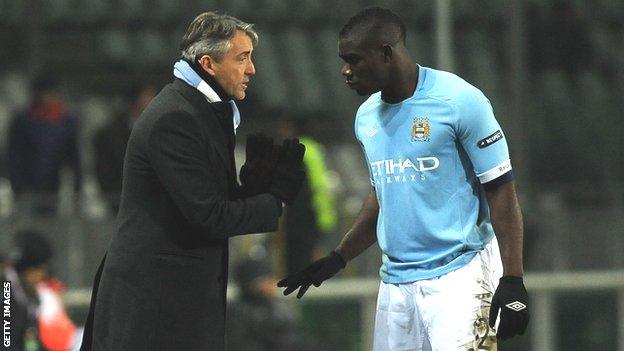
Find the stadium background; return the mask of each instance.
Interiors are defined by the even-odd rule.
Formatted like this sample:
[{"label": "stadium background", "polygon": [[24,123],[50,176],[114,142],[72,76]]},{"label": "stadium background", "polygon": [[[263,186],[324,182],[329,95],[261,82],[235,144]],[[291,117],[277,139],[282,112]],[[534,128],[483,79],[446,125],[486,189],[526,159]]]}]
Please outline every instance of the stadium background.
[{"label": "stadium background", "polygon": [[[337,33],[348,17],[367,5],[382,5],[397,11],[408,24],[408,47],[421,65],[451,70],[481,88],[489,98],[508,137],[526,224],[525,260],[532,305],[532,322],[528,334],[503,344],[505,350],[624,350],[624,165],[620,151],[624,145],[622,115],[624,108],[624,2],[613,0],[585,1],[529,0],[348,1],[310,0],[191,0],[181,3],[165,0],[0,0],[0,155],[6,160],[7,127],[15,110],[25,107],[29,98],[29,80],[43,70],[58,72],[69,108],[80,118],[81,163],[85,177],[78,207],[71,192],[71,174],[64,175],[57,216],[35,216],[21,211],[15,204],[4,164],[0,168],[0,248],[9,248],[10,236],[17,228],[33,227],[45,230],[55,244],[54,272],[70,287],[66,301],[77,323],[83,322],[88,296],[84,296],[113,228],[114,215],[104,207],[94,176],[91,140],[95,131],[111,118],[129,88],[142,80],[161,85],[171,79],[171,66],[178,55],[178,46],[185,27],[198,12],[217,9],[255,24],[261,39],[255,55],[257,74],[242,105],[243,121],[239,134],[276,128],[270,112],[276,107],[286,108],[309,127],[309,132],[325,146],[342,227],[334,237],[323,238],[323,246],[331,249],[355,216],[368,189],[367,171],[352,132],[353,113],[362,100],[345,87],[339,73],[340,61],[337,55]],[[379,251],[371,248],[341,275],[302,303],[286,300],[303,315],[304,330],[337,350],[364,350],[370,341],[370,304],[374,304]],[[254,246],[254,239],[236,239],[232,244],[234,256]]]}]

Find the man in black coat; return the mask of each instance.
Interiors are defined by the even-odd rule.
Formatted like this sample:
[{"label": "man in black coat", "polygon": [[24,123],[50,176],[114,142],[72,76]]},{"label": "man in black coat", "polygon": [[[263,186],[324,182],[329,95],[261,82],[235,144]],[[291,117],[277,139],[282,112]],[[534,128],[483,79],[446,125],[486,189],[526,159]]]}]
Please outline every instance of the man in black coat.
[{"label": "man in black coat", "polygon": [[[294,199],[303,179],[302,161],[304,148],[296,139],[285,141],[276,158],[274,152],[249,158],[241,173],[242,186],[237,183],[233,156],[235,131],[240,119],[234,100],[243,100],[250,77],[256,73],[250,57],[258,38],[251,25],[230,16],[208,12],[200,15],[190,24],[181,46],[183,59],[174,65],[175,80],[158,94],[138,119],[131,133],[125,158],[122,193],[117,228],[106,256],[96,275],[90,310],[81,350],[190,350],[225,350],[225,312],[229,237],[242,234],[276,231],[283,206]],[[266,162],[257,162],[262,156]]]}]

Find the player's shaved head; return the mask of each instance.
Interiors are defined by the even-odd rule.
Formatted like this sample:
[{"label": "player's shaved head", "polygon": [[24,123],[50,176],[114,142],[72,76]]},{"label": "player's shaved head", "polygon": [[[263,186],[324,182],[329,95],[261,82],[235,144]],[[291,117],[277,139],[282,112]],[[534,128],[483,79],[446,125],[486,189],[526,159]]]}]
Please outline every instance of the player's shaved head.
[{"label": "player's shaved head", "polygon": [[379,7],[370,7],[361,11],[349,19],[340,31],[339,36],[339,40],[353,40],[366,47],[372,47],[387,44],[393,45],[398,43],[405,44],[406,30],[404,22],[394,13],[387,9]]},{"label": "player's shaved head", "polygon": [[406,27],[403,21],[394,13],[388,9],[377,7],[370,7],[361,11],[349,19],[340,31],[338,41],[338,55],[345,62],[340,72],[346,78],[346,83],[360,95],[368,95],[380,91],[385,102],[398,102],[413,94],[418,74],[418,68],[411,58],[405,45]]}]

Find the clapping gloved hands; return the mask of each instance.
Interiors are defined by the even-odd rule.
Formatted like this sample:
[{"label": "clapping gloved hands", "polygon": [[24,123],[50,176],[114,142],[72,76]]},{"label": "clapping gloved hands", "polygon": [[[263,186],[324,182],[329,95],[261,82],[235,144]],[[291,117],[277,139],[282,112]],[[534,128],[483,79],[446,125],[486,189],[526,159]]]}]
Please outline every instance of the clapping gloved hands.
[{"label": "clapping gloved hands", "polygon": [[489,326],[494,328],[498,313],[500,309],[500,321],[497,330],[497,339],[502,340],[508,339],[517,334],[520,335],[524,334],[529,321],[529,312],[527,306],[528,295],[523,283],[522,277],[509,276],[505,276],[500,279],[499,284],[493,296],[489,314]]},{"label": "clapping gloved hands", "polygon": [[346,262],[342,256],[333,250],[329,255],[316,261],[304,269],[283,279],[277,283],[277,287],[285,287],[283,294],[288,295],[299,288],[297,298],[301,298],[309,288],[312,285],[319,287],[322,283],[324,281],[332,277],[346,266]]},{"label": "clapping gloved hands", "polygon": [[246,146],[246,162],[241,168],[239,176],[242,186],[242,191],[246,197],[264,193],[270,193],[283,203],[290,204],[295,198],[303,182],[305,175],[303,164],[303,158],[305,151],[305,146],[296,139],[286,139],[281,146],[273,144],[273,139],[259,133],[248,135]]},{"label": "clapping gloved hands", "polygon": [[282,144],[272,180],[269,189],[269,193],[273,194],[276,198],[286,204],[290,204],[294,201],[299,190],[303,183],[305,177],[305,173],[303,163],[303,159],[305,152],[305,147],[297,138],[284,140]]},{"label": "clapping gloved hands", "polygon": [[273,139],[266,136],[261,133],[247,135],[246,146],[246,159],[245,163],[241,168],[239,175],[245,197],[252,196],[267,192],[270,186],[281,148],[273,143]]}]

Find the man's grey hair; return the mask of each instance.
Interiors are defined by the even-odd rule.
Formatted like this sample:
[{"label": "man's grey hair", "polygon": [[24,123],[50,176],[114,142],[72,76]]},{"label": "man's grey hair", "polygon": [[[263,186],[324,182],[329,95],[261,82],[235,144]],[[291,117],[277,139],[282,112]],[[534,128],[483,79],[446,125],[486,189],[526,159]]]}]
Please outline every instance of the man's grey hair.
[{"label": "man's grey hair", "polygon": [[238,30],[244,31],[251,39],[254,47],[258,44],[258,35],[251,24],[242,21],[234,17],[227,15],[214,12],[204,12],[196,17],[189,26],[184,36],[180,47],[182,56],[189,61],[194,62],[204,55],[208,55],[218,61],[231,47],[231,40]]}]

